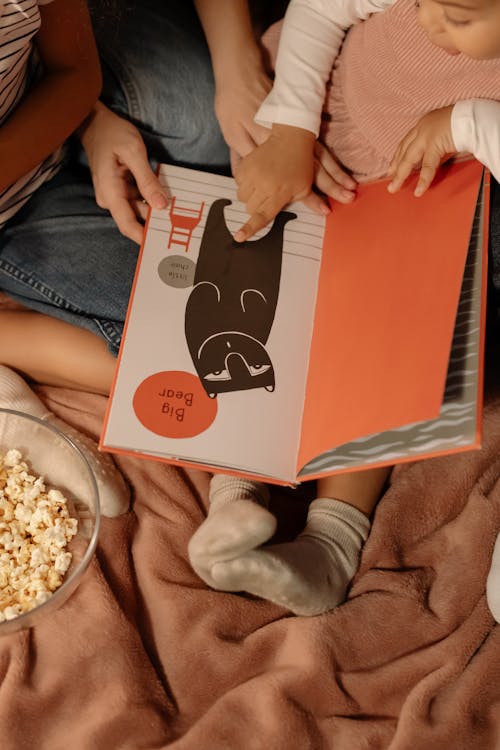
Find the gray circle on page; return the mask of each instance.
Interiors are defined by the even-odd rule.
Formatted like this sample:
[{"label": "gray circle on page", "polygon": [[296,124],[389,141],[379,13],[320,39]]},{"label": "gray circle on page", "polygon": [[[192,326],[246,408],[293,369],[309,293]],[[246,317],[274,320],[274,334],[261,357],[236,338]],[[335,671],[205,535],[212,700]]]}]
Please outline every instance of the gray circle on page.
[{"label": "gray circle on page", "polygon": [[165,258],[158,264],[158,273],[161,280],[166,284],[175,288],[185,288],[193,285],[196,265],[191,259],[178,255],[173,255]]}]

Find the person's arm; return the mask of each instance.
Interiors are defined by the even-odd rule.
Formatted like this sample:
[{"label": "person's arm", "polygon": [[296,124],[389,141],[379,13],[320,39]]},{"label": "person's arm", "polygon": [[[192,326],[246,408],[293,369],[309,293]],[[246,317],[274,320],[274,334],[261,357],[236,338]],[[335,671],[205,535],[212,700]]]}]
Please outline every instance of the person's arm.
[{"label": "person's arm", "polygon": [[35,40],[44,70],[43,77],[30,91],[10,116],[0,127],[0,193],[41,162],[60,146],[82,121],[92,108],[100,92],[101,80],[99,61],[85,0],[55,0],[49,4],[40,6],[41,26]]},{"label": "person's arm", "polygon": [[215,109],[226,142],[241,156],[248,154],[258,144],[263,142],[268,136],[268,131],[253,121],[256,111],[270,90],[271,82],[263,67],[262,55],[253,30],[247,0],[195,0],[195,4],[207,41],[211,56],[216,86]]},{"label": "person's arm", "polygon": [[309,130],[318,136],[326,86],[347,29],[374,13],[381,12],[395,0],[291,0],[286,13],[279,44],[273,89],[257,113],[257,121],[268,126],[276,123]]}]

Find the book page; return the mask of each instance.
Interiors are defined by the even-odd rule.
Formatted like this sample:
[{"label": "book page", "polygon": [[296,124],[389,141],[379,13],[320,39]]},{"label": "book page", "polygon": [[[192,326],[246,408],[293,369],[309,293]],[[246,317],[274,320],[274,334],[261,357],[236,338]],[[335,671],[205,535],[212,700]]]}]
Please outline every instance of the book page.
[{"label": "book page", "polygon": [[355,440],[315,458],[300,472],[303,477],[327,475],[343,470],[398,462],[402,459],[413,460],[427,456],[449,453],[480,445],[480,422],[481,418],[485,299],[486,295],[487,223],[487,202],[490,194],[487,189],[480,197],[477,206],[456,318],[443,402],[438,417]]},{"label": "book page", "polygon": [[280,213],[273,223],[247,243],[235,243],[231,233],[241,226],[247,216],[236,196],[236,185],[233,179],[170,166],[161,166],[160,179],[172,196],[168,209],[151,212],[134,287],[102,447],[223,467],[294,482],[295,470],[325,219],[297,204]]},{"label": "book page", "polygon": [[441,409],[459,297],[482,171],[482,166],[473,160],[442,168],[439,177],[421,198],[414,198],[415,177],[397,194],[389,195],[385,181],[361,186],[356,201],[350,206],[335,205],[327,223],[306,397],[298,470],[326,451],[361,437],[438,417]]}]

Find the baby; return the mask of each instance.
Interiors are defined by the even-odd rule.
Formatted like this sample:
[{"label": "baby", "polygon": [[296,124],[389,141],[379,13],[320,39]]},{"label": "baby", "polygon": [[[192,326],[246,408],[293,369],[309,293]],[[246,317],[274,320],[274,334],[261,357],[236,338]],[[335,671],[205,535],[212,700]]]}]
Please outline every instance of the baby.
[{"label": "baby", "polygon": [[[325,194],[346,204],[355,199],[356,182],[391,176],[389,192],[398,191],[414,168],[420,172],[415,194],[418,198],[428,189],[441,162],[460,151],[472,154],[500,179],[500,4],[495,0],[373,0],[291,0],[284,22],[277,59],[275,85],[255,118],[272,129],[268,140],[243,160],[236,172],[240,200],[245,201],[250,218],[234,237],[241,242],[268,224],[289,201],[303,200],[318,212],[329,213],[326,202],[313,189],[313,183]],[[358,564],[361,549],[369,533],[371,515],[390,471],[378,468],[319,480],[317,497],[310,506],[305,530],[291,543],[261,547],[274,533],[276,521],[267,509],[268,493],[263,484],[221,476],[212,478],[209,515],[189,543],[189,556],[194,569],[211,587],[232,591],[246,591],[271,600],[298,614],[315,615],[341,604]],[[490,574],[489,591],[500,590],[500,580],[493,581]],[[325,99],[329,121],[320,126]]]}]

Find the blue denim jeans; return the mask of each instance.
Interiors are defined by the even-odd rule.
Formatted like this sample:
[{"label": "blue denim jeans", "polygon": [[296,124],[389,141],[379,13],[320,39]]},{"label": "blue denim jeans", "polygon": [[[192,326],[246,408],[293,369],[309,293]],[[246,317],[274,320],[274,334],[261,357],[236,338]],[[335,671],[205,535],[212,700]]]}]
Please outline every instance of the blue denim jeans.
[{"label": "blue denim jeans", "polygon": [[[99,208],[95,202],[90,174],[76,148],[73,158],[56,177],[42,187],[0,233],[0,288],[26,307],[64,320],[103,336],[113,354],[118,352],[139,247],[120,234],[108,212]],[[120,17],[96,19],[96,35],[102,54],[104,77],[103,100],[118,113],[132,120],[142,132],[154,165],[158,160],[224,172],[228,167],[228,152],[215,118],[213,109],[214,87],[209,54],[191,2],[166,2],[162,0],[128,1]]]}]

